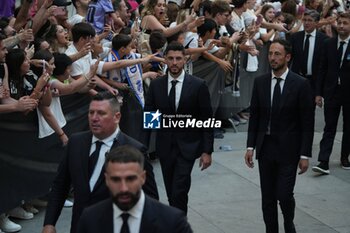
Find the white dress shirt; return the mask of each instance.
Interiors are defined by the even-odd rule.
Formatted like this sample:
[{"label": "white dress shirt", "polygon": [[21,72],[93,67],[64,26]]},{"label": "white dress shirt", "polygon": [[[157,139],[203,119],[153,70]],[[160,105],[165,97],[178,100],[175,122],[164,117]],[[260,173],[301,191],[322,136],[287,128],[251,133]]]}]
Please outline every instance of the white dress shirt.
[{"label": "white dress shirt", "polygon": [[113,134],[106,138],[102,140],[99,140],[97,137],[93,136],[92,138],[92,142],[90,150],[90,156],[95,151],[96,147],[96,141],[100,141],[104,142],[103,143],[101,147],[99,157],[96,165],[91,177],[89,181],[90,191],[92,191],[99,177],[105,162],[105,157],[106,153],[110,150],[112,146],[114,141],[118,135],[120,131],[118,127]]},{"label": "white dress shirt", "polygon": [[181,95],[182,88],[185,76],[185,73],[183,69],[181,73],[176,79],[172,77],[170,73],[168,73],[168,96],[169,96],[172,85],[171,81],[176,80],[178,81],[175,87],[175,106],[177,110],[179,103],[179,102]]},{"label": "white dress shirt", "polygon": [[309,40],[309,49],[308,53],[307,70],[307,75],[312,75],[312,66],[314,50],[315,46],[316,34],[316,29],[311,33],[309,33],[305,32],[304,39],[304,41],[303,45],[305,45],[305,42],[307,35],[310,35]]},{"label": "white dress shirt", "polygon": [[120,232],[123,222],[121,215],[121,214],[125,213],[129,213],[130,215],[128,219],[128,224],[130,232],[131,233],[138,233],[140,232],[140,228],[143,211],[145,202],[145,196],[143,191],[141,189],[141,193],[139,201],[137,202],[135,206],[128,211],[127,212],[120,210],[116,204],[113,204],[113,225],[114,233],[120,233]]}]

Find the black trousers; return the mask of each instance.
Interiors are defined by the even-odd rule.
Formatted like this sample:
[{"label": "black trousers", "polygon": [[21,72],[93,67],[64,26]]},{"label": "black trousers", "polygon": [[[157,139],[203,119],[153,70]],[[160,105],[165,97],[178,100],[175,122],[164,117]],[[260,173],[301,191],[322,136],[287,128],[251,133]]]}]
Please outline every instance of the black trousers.
[{"label": "black trousers", "polygon": [[337,91],[333,98],[325,99],[324,106],[324,111],[325,125],[322,139],[320,143],[320,150],[318,160],[321,161],[328,162],[331,154],[336,133],[338,121],[341,109],[342,109],[343,113],[343,132],[341,148],[341,158],[348,158],[350,151],[350,100],[342,100],[340,95],[340,91]]},{"label": "black trousers", "polygon": [[279,154],[278,143],[278,139],[271,136],[265,136],[261,154],[258,161],[261,187],[263,217],[266,228],[266,233],[278,233],[279,228],[278,223],[278,209],[277,203],[279,202],[284,219],[284,227],[286,233],[295,233],[294,222],[293,224],[295,209],[294,189],[296,178],[297,166],[298,162],[288,163],[283,160],[283,154]]},{"label": "black trousers", "polygon": [[169,203],[172,206],[182,210],[187,214],[188,208],[188,193],[190,189],[191,183],[191,174],[194,164],[195,160],[187,160],[182,156],[180,151],[178,145],[172,143],[171,153],[166,156],[159,156],[164,182]]}]

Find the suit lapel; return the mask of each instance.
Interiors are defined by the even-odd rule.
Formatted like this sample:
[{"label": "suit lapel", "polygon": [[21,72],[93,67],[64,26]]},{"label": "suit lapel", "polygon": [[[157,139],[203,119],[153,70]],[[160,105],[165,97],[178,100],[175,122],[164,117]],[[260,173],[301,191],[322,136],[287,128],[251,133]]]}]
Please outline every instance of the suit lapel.
[{"label": "suit lapel", "polygon": [[100,222],[99,226],[101,226],[101,229],[99,229],[99,232],[108,233],[113,233],[114,229],[114,225],[113,221],[114,217],[113,210],[113,204],[111,200],[111,199],[107,200],[106,203],[105,213],[102,213],[104,214],[100,216]]},{"label": "suit lapel", "polygon": [[290,72],[291,71],[289,71],[284,84],[282,93],[281,98],[280,107],[280,111],[281,109],[284,105],[287,99],[291,89],[293,88],[294,83],[294,79]]},{"label": "suit lapel", "polygon": [[156,219],[155,213],[153,210],[151,200],[145,194],[145,203],[141,221],[140,230],[140,232],[149,232],[156,233],[155,223]]},{"label": "suit lapel", "polygon": [[178,107],[177,112],[180,112],[182,108],[185,104],[185,101],[188,93],[190,93],[190,89],[192,84],[192,82],[190,78],[186,73],[184,79],[180,96],[179,103]]},{"label": "suit lapel", "polygon": [[266,78],[263,83],[264,86],[263,91],[263,96],[264,106],[269,106],[265,109],[268,109],[270,111],[272,103],[271,98],[271,81],[272,83],[271,75],[267,75]]},{"label": "suit lapel", "polygon": [[348,62],[347,61],[347,57],[350,56],[350,48],[349,43],[347,43],[347,47],[343,58],[341,69],[343,69],[344,65],[344,63]]},{"label": "suit lapel", "polygon": [[83,140],[85,141],[81,144],[83,145],[87,145],[82,147],[81,152],[82,157],[81,162],[82,169],[80,169],[84,172],[84,176],[87,183],[89,184],[88,169],[89,158],[91,145],[92,138],[92,134],[90,131]]}]

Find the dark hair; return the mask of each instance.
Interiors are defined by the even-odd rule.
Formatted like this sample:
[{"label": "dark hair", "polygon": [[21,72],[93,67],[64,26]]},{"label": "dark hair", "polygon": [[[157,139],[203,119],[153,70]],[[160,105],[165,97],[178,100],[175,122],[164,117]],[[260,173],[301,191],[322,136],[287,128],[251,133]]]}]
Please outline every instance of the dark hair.
[{"label": "dark hair", "polygon": [[233,4],[235,8],[240,8],[248,1],[246,0],[232,0],[232,4]]},{"label": "dark hair", "polygon": [[[266,12],[272,8],[273,9],[275,8],[273,6],[269,4],[266,4],[262,7],[261,12],[262,13],[260,13],[263,17],[266,21],[267,20],[265,16]],[[275,16],[276,18],[276,15]]]},{"label": "dark hair", "polygon": [[[203,10],[204,15],[205,13],[206,11],[210,16],[212,11],[211,10],[212,2],[209,0],[205,0],[201,2],[199,6],[199,8],[202,8]],[[231,12],[231,9],[230,10]]]},{"label": "dark hair", "polygon": [[81,37],[85,38],[90,36],[93,37],[94,37],[96,33],[94,28],[88,23],[83,22],[75,24],[71,30],[72,34],[73,41],[74,43],[78,42]]},{"label": "dark hair", "polygon": [[200,26],[197,28],[197,32],[201,38],[203,36],[208,32],[211,32],[212,30],[217,28],[217,26],[216,22],[212,19],[205,19],[204,23]]},{"label": "dark hair", "polygon": [[[171,36],[166,38],[167,39],[167,43],[170,43],[174,41],[178,41],[179,36],[185,33],[182,31],[180,31]],[[153,53],[153,48],[152,51]]]},{"label": "dark hair", "polygon": [[[42,50],[37,51],[33,56],[32,59],[43,59],[48,62],[54,57],[50,51],[41,49]],[[41,67],[31,66],[31,71],[32,69],[33,73],[39,77],[41,76],[43,72],[43,68]]]},{"label": "dark hair", "polygon": [[292,14],[295,18],[297,14],[297,10],[296,8],[297,6],[294,0],[288,0],[284,2],[281,7],[281,11],[284,13],[287,13]]},{"label": "dark hair", "polygon": [[107,167],[108,163],[138,163],[142,169],[144,166],[144,155],[137,149],[136,148],[129,145],[123,145],[114,148],[106,155],[105,164],[105,168]]},{"label": "dark hair", "polygon": [[165,50],[164,55],[167,55],[169,51],[181,51],[185,56],[185,50],[184,46],[180,43],[176,41],[174,41],[169,44],[168,45]]},{"label": "dark hair", "polygon": [[113,112],[120,112],[120,105],[117,99],[116,100],[116,96],[111,93],[107,91],[102,91],[104,92],[99,92],[99,93],[92,97],[92,101],[101,101],[108,100],[111,106]]},{"label": "dark hair", "polygon": [[345,18],[349,20],[350,20],[350,12],[342,12],[344,13],[340,13],[338,17],[338,19],[341,18]]},{"label": "dark hair", "polygon": [[21,75],[21,70],[20,68],[26,58],[26,54],[24,50],[19,48],[14,48],[16,49],[10,49],[6,55],[6,63],[8,67],[9,73],[9,79],[14,81],[18,83],[19,85],[24,86],[20,84],[24,83],[23,82]]},{"label": "dark hair", "polygon": [[5,17],[2,17],[0,20],[0,30],[3,30],[4,32],[4,30],[9,24],[9,19]]},{"label": "dark hair", "polygon": [[212,17],[214,17],[218,14],[226,12],[231,12],[231,8],[228,2],[227,2],[223,0],[218,0],[214,1],[211,5],[211,11]]},{"label": "dark hair", "polygon": [[119,49],[123,47],[127,47],[132,41],[132,38],[128,35],[124,34],[118,34],[114,36],[112,40],[112,47],[113,49],[118,51]]},{"label": "dark hair", "polygon": [[164,34],[161,30],[153,30],[150,35],[149,42],[151,49],[153,53],[157,52],[157,50],[163,47],[167,41],[167,39]]},{"label": "dark hair", "polygon": [[320,19],[320,15],[316,10],[312,10],[306,9],[305,14],[304,12],[304,17],[306,16],[310,16],[314,21],[318,22]]},{"label": "dark hair", "polygon": [[275,43],[277,43],[281,44],[284,48],[284,49],[286,52],[286,54],[291,54],[292,52],[292,47],[289,41],[282,39],[276,39],[272,41],[271,44],[271,45]]},{"label": "dark hair", "polygon": [[55,69],[53,71],[53,75],[57,76],[60,75],[64,74],[68,66],[69,66],[73,63],[71,58],[65,54],[58,53],[54,53],[53,56],[54,56],[55,64]]}]

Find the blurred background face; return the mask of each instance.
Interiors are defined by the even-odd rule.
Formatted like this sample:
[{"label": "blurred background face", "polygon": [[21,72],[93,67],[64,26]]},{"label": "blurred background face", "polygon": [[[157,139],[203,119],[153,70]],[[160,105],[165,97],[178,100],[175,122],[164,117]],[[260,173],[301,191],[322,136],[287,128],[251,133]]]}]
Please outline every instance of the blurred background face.
[{"label": "blurred background face", "polygon": [[339,35],[340,36],[344,38],[348,37],[350,34],[350,19],[341,17],[337,20],[337,31]]},{"label": "blurred background face", "polygon": [[158,0],[157,4],[154,8],[154,14],[157,19],[159,19],[163,18],[166,13],[165,10],[166,9],[164,0]]},{"label": "blurred background face", "polygon": [[303,21],[304,29],[306,32],[310,33],[314,31],[315,28],[316,30],[317,25],[317,21],[314,20],[311,16],[307,15],[303,17]]},{"label": "blurred background face", "polygon": [[265,12],[264,16],[265,20],[269,22],[273,21],[274,17],[275,17],[275,13],[274,8],[270,8]]},{"label": "blurred background face", "polygon": [[48,67],[46,67],[46,72],[50,75],[52,75],[54,68],[55,70],[54,58],[52,58],[48,63]]},{"label": "blurred background face", "polygon": [[67,45],[68,42],[69,44],[68,34],[67,30],[60,25],[57,26],[56,36],[58,43],[62,45]]},{"label": "blurred background face", "polygon": [[25,58],[20,68],[21,72],[22,76],[23,75],[29,72],[30,69],[30,65],[29,60],[25,55]]},{"label": "blurred background face", "polygon": [[0,41],[0,62],[3,63],[5,62],[5,58],[7,53],[7,49],[4,45],[3,41]]}]

